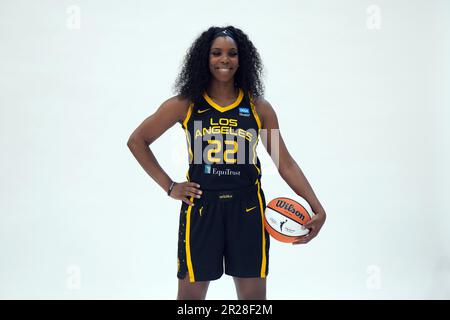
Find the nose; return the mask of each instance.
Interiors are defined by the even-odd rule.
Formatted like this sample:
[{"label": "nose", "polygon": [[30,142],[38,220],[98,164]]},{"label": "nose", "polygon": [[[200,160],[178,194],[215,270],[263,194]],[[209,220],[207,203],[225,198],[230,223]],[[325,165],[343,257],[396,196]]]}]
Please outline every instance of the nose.
[{"label": "nose", "polygon": [[226,54],[225,56],[221,58],[221,64],[228,64],[229,60],[228,56]]}]

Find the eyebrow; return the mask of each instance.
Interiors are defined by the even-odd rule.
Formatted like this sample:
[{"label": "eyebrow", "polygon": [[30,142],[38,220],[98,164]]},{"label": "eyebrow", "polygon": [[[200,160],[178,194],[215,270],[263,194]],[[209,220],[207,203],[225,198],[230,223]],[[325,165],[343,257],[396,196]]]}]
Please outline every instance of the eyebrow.
[{"label": "eyebrow", "polygon": [[[214,49],[218,50],[223,50],[220,48],[215,47],[217,48],[213,48],[210,50],[216,50]],[[237,50],[237,48],[230,48],[229,51],[233,50]]]}]

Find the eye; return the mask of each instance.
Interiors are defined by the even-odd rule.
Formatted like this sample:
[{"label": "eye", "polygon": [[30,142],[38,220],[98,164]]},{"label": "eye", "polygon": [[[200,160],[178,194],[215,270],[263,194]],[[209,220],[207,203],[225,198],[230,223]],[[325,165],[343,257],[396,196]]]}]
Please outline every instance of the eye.
[{"label": "eye", "polygon": [[230,56],[236,56],[239,55],[235,52],[232,52],[231,51]]},{"label": "eye", "polygon": [[220,52],[219,52],[215,51],[217,52],[212,52],[212,55],[217,56],[221,55],[220,54]]}]

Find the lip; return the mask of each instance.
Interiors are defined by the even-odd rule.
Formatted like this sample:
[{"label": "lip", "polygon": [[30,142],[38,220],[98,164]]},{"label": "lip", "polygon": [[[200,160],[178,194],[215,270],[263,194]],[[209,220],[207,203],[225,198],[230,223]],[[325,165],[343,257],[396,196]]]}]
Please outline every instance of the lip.
[{"label": "lip", "polygon": [[222,67],[218,67],[215,69],[220,70],[220,69],[225,70],[230,70],[233,68],[229,67],[231,68]]}]

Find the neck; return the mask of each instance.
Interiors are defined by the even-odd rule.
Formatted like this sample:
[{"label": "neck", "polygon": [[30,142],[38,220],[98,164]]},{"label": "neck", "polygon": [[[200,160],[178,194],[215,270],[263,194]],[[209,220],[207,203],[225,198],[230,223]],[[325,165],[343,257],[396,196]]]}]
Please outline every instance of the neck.
[{"label": "neck", "polygon": [[234,87],[234,82],[233,78],[230,82],[219,82],[213,79],[208,87],[207,91],[208,95],[212,98],[228,100],[226,99],[233,99],[237,97],[239,90],[239,89]]}]

